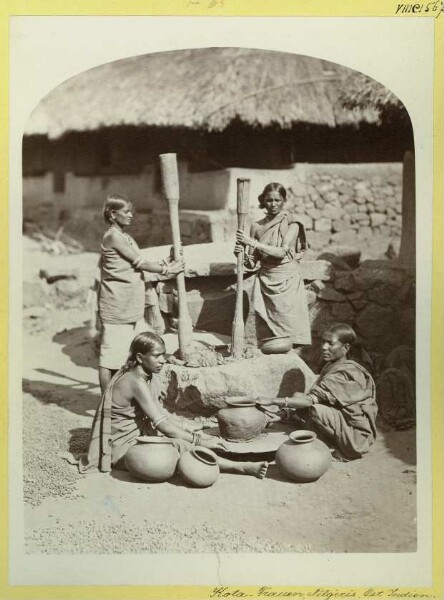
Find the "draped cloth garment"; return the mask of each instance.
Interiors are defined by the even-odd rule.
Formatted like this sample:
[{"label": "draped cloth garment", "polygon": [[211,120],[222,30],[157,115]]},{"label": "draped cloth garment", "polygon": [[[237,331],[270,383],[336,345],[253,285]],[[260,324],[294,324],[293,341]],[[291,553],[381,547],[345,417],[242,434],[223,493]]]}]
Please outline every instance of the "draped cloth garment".
[{"label": "draped cloth garment", "polygon": [[[102,243],[100,264],[101,278],[99,292],[99,315],[102,323],[121,324],[135,323],[144,318],[145,298],[145,287],[143,271],[135,268],[130,261],[121,255],[116,249],[104,247]],[[119,231],[125,239],[127,244],[139,252],[139,248],[133,237]]]},{"label": "draped cloth garment", "polygon": [[[252,295],[252,304],[254,309],[267,324],[270,329],[276,336],[289,335],[293,344],[311,344],[311,335],[308,308],[303,279],[300,275],[297,256],[298,246],[304,233],[302,225],[298,223],[300,231],[295,247],[288,249],[286,256],[282,259],[278,259],[261,252],[255,251],[255,256],[260,262],[260,268],[255,277]],[[293,222],[289,214],[283,211],[270,221],[265,223],[258,231],[257,236],[258,242],[277,247],[281,247],[289,226]]]},{"label": "draped cloth garment", "polygon": [[[125,455],[129,448],[136,444],[138,436],[158,435],[152,424],[139,405],[134,399],[129,406],[123,407],[113,404],[113,387],[124,373],[122,368],[113,377],[103,396],[94,418],[91,431],[88,454],[80,459],[79,471],[83,473],[108,472]],[[147,383],[149,393],[158,400],[160,393],[159,379],[154,375]],[[174,440],[170,440],[175,445]]]},{"label": "draped cloth garment", "polygon": [[366,369],[354,361],[348,359],[327,364],[323,369],[308,393],[315,404],[309,409],[309,421],[315,430],[320,430],[335,441],[341,451],[346,457],[355,458],[367,452],[376,437],[376,419],[377,411],[375,383]]}]

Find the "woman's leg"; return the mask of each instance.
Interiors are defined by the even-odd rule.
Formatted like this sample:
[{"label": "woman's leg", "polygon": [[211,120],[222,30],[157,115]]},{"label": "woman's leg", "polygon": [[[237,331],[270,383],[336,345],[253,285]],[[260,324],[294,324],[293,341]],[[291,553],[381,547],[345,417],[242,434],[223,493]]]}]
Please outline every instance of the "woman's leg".
[{"label": "woman's leg", "polygon": [[104,393],[112,377],[116,371],[103,367],[99,366],[99,381],[101,389],[102,394]]},{"label": "woman's leg", "polygon": [[233,461],[217,456],[217,459],[219,466],[221,472],[230,472],[239,474],[250,475],[254,476],[260,479],[264,478],[267,472],[268,466],[268,462],[265,461],[257,463],[253,462],[239,462]]}]

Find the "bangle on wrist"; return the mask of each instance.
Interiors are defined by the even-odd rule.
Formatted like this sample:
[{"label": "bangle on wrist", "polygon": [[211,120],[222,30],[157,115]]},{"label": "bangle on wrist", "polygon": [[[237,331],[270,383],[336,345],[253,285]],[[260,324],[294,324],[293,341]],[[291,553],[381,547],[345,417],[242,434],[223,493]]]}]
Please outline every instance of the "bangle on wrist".
[{"label": "bangle on wrist", "polygon": [[284,409],[287,409],[288,407],[288,399],[286,396],[284,399]]}]

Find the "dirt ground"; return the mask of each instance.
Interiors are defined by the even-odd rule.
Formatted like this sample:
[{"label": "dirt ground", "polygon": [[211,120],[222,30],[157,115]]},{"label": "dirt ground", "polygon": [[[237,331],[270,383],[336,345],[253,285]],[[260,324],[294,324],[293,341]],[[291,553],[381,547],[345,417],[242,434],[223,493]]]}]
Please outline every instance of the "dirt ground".
[{"label": "dirt ground", "polygon": [[395,431],[380,423],[378,439],[370,453],[360,460],[348,463],[335,462],[327,473],[314,484],[297,484],[285,481],[272,463],[264,480],[231,474],[221,474],[215,485],[207,490],[187,487],[177,478],[162,484],[139,483],[123,472],[101,475],[82,476],[63,457],[68,452],[78,453],[86,448],[88,432],[100,397],[97,379],[97,360],[88,333],[85,293],[74,287],[65,289],[63,298],[41,289],[38,271],[46,266],[78,269],[81,281],[87,281],[94,272],[97,256],[92,254],[53,256],[40,252],[36,244],[28,240],[24,249],[25,306],[22,347],[27,349],[23,361],[23,438],[26,551],[30,553],[58,554],[147,552],[151,553],[230,552],[408,552],[416,550],[416,463],[415,430]]}]

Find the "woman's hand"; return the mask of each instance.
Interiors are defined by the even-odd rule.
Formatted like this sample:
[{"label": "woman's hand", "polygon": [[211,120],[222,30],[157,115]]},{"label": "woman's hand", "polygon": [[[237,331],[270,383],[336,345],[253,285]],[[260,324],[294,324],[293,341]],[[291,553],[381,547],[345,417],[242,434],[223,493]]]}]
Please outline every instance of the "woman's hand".
[{"label": "woman's hand", "polygon": [[236,256],[242,252],[244,251],[244,246],[240,243],[237,242],[234,249],[234,253]]},{"label": "woman's hand", "polygon": [[223,450],[227,451],[228,449],[221,437],[209,436],[205,436],[200,440],[200,445],[206,448],[213,450]]},{"label": "woman's hand", "polygon": [[[171,246],[169,255],[165,261],[167,265],[171,263],[174,262],[174,246]],[[182,244],[180,244],[179,253],[181,258],[183,258],[183,248]]]},{"label": "woman's hand", "polygon": [[236,242],[243,245],[247,246],[248,245],[252,246],[254,244],[255,240],[254,240],[249,236],[241,229],[236,230]]},{"label": "woman's hand", "polygon": [[168,273],[172,275],[176,275],[179,273],[183,272],[185,268],[185,263],[183,258],[180,259],[176,261],[173,261],[167,265]]}]

